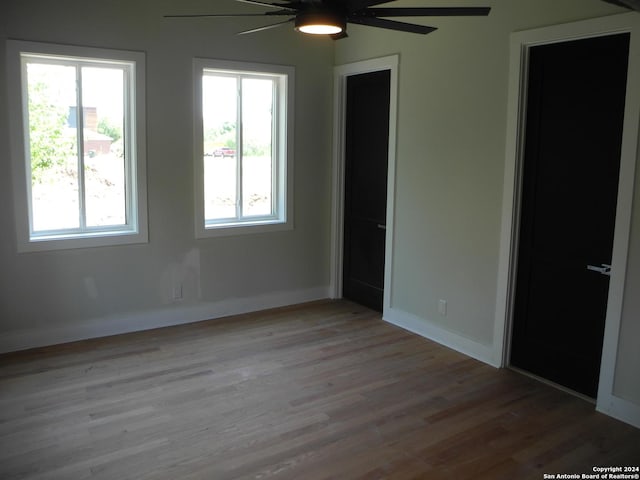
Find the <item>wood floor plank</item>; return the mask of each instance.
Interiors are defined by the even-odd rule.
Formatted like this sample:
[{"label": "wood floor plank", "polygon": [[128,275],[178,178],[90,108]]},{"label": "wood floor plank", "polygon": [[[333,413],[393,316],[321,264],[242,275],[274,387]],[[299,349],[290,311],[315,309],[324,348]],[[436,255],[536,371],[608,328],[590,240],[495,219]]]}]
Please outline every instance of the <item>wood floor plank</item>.
[{"label": "wood floor plank", "polygon": [[594,411],[594,405],[509,370],[498,370],[381,321],[378,313],[345,301],[326,301],[216,320],[8,354],[0,356],[0,478],[85,480],[250,479],[306,480],[345,479],[542,479],[544,473],[589,473],[594,465],[637,465],[640,461],[640,431]]}]

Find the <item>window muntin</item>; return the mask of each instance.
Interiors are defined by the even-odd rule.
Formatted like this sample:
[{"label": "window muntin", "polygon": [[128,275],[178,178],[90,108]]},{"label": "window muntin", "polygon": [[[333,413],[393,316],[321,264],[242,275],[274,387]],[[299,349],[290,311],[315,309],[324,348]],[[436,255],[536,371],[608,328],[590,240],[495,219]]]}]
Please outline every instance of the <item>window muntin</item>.
[{"label": "window muntin", "polygon": [[220,62],[199,59],[195,61],[196,86],[197,90],[196,142],[198,182],[197,189],[197,236],[204,236],[245,232],[250,230],[263,231],[266,225],[268,229],[289,228],[287,191],[290,181],[288,160],[291,143],[287,130],[290,120],[290,103],[289,94],[293,73],[289,67],[254,66],[232,62]]},{"label": "window muntin", "polygon": [[136,140],[144,137],[144,55],[139,53],[14,41],[8,41],[8,60],[18,67],[10,74],[9,85],[11,93],[10,108],[17,121],[12,127],[12,152],[14,168],[18,246],[20,251],[73,248],[143,242],[147,242],[144,146]]}]

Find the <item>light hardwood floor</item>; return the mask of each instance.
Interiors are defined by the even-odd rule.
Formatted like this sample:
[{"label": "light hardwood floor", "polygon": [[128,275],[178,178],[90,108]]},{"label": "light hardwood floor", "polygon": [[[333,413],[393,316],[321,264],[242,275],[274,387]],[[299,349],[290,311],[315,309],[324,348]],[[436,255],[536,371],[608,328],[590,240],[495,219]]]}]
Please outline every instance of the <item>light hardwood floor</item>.
[{"label": "light hardwood floor", "polygon": [[640,464],[640,430],[595,412],[592,404],[508,370],[498,370],[383,322],[378,314],[348,302],[325,302],[0,356],[0,477],[4,479],[307,479],[542,479],[544,473],[591,473],[593,466]]}]

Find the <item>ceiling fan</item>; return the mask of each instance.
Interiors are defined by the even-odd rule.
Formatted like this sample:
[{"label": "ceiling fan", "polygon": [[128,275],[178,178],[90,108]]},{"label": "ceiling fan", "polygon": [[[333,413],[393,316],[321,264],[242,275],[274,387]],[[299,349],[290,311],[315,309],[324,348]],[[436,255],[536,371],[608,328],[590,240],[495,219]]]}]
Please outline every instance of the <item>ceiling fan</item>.
[{"label": "ceiling fan", "polygon": [[347,37],[346,28],[347,23],[351,23],[412,33],[427,34],[437,30],[433,27],[389,20],[388,17],[463,16],[487,16],[490,11],[490,7],[416,7],[394,8],[371,8],[377,5],[389,3],[393,0],[285,0],[275,3],[257,0],[234,0],[240,2],[274,9],[262,13],[165,15],[166,18],[227,17],[255,17],[259,16],[282,17],[291,17],[282,21],[240,32],[238,34],[248,34],[279,27],[293,22],[295,29],[301,33],[327,35],[335,40]]}]

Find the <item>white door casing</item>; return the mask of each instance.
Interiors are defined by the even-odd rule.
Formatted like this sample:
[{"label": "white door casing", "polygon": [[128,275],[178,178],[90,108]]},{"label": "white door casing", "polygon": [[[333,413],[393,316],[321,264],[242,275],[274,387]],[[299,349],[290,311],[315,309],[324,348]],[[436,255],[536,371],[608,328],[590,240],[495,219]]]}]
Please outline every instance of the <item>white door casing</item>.
[{"label": "white door casing", "polygon": [[347,76],[386,70],[390,70],[389,140],[388,155],[386,231],[383,312],[389,309],[391,305],[392,268],[393,248],[396,148],[396,129],[397,119],[399,55],[384,57],[338,66],[334,70],[334,129],[332,183],[332,212],[330,298],[342,298],[344,201],[345,183],[345,139],[346,117],[346,90]]},{"label": "white door casing", "polygon": [[612,271],[609,290],[597,404],[596,408],[602,412],[640,427],[640,408],[615,396],[613,390],[624,292],[631,219],[638,138],[640,103],[640,14],[630,13],[512,33],[511,37],[509,82],[501,238],[497,285],[496,311],[494,337],[494,363],[507,367],[510,351],[512,312],[514,294],[521,192],[528,55],[529,49],[533,46],[625,32],[630,33],[629,67],[628,72],[617,207],[612,262]]}]

